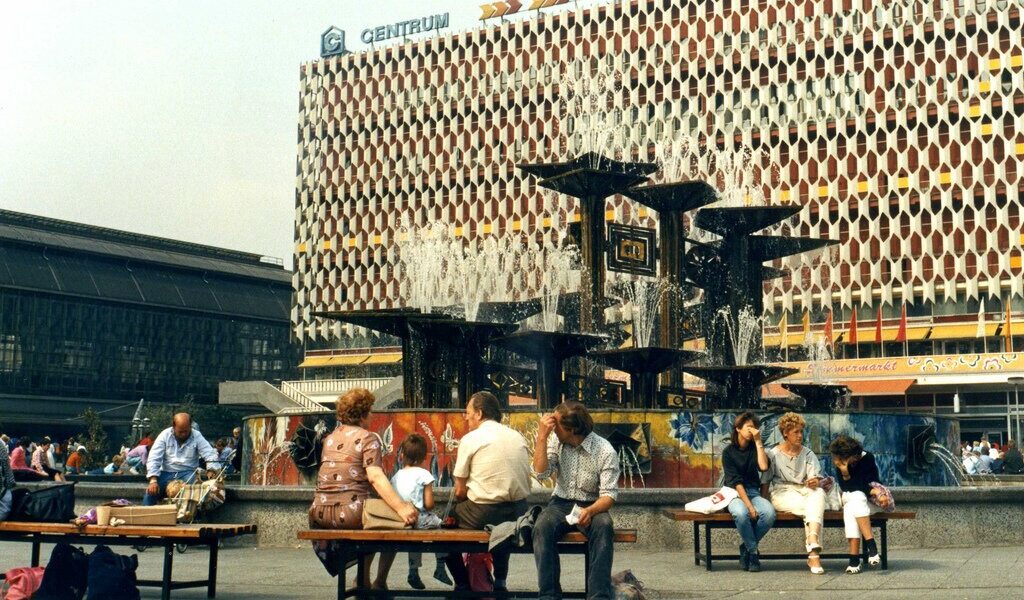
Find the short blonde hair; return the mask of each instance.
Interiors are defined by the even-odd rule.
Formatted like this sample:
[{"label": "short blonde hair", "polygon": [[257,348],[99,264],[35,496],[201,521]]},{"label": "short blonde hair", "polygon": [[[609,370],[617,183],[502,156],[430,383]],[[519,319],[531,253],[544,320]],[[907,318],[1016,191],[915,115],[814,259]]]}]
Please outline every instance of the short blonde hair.
[{"label": "short blonde hair", "polygon": [[779,431],[785,435],[788,431],[799,428],[806,428],[806,422],[804,418],[796,413],[790,412],[785,414],[779,419],[778,425]]}]

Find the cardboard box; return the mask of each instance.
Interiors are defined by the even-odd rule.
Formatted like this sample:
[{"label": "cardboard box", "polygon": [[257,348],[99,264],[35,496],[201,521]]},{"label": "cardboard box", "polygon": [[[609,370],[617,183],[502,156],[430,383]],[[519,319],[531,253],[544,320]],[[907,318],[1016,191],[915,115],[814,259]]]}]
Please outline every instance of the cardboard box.
[{"label": "cardboard box", "polygon": [[177,521],[177,507],[173,505],[160,505],[156,506],[109,507],[109,517],[111,521],[115,519],[123,520],[125,525],[143,525],[174,526]]}]

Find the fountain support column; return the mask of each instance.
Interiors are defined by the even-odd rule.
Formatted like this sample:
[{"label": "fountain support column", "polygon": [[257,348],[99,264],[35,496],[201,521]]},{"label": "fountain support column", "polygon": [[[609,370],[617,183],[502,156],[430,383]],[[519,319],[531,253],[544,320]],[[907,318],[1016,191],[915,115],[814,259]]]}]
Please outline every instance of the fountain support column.
[{"label": "fountain support column", "polygon": [[[660,306],[659,339],[661,347],[676,349],[682,347],[681,328],[681,283],[684,277],[684,262],[685,244],[682,223],[682,212],[669,211],[659,214],[659,276],[673,287],[664,296]],[[666,385],[676,388],[683,388],[682,370],[674,368],[665,373]]]},{"label": "fountain support column", "polygon": [[579,198],[581,235],[580,246],[582,267],[581,280],[581,293],[580,331],[586,333],[596,332],[604,327],[604,298],[605,280],[604,257],[606,243],[605,228],[605,200],[603,196],[588,196]]}]

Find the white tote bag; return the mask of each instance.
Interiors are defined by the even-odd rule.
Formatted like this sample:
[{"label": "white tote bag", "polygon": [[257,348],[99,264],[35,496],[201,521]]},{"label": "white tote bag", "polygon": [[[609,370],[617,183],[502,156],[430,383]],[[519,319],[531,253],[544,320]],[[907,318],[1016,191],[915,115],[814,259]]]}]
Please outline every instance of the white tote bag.
[{"label": "white tote bag", "polygon": [[684,507],[685,511],[709,514],[724,510],[732,500],[739,495],[733,487],[721,487],[719,491],[712,495],[687,503]]}]

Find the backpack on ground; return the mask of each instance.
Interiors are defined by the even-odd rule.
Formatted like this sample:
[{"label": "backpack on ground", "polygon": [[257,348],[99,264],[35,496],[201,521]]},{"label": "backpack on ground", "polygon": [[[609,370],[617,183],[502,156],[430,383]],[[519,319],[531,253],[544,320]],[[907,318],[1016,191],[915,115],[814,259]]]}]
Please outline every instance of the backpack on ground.
[{"label": "backpack on ground", "polygon": [[98,545],[88,559],[88,591],[87,600],[139,600],[140,594],[137,585],[136,571],[138,567],[138,559],[136,555],[127,556],[115,554],[110,548],[104,545]]},{"label": "backpack on ground", "polygon": [[4,574],[4,581],[0,582],[0,600],[30,600],[33,594],[38,588],[42,580],[44,569],[40,567],[26,567],[11,569]]},{"label": "backpack on ground", "polygon": [[88,557],[82,549],[70,545],[65,542],[60,542],[54,548],[45,569],[39,588],[33,596],[33,600],[82,600],[85,594],[87,583],[89,567]]}]

